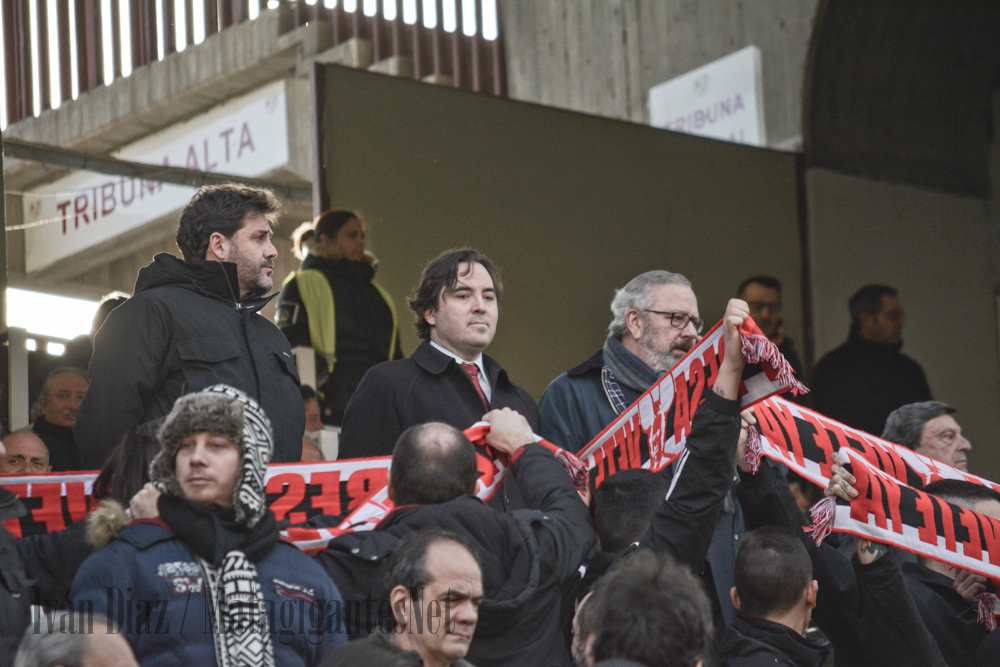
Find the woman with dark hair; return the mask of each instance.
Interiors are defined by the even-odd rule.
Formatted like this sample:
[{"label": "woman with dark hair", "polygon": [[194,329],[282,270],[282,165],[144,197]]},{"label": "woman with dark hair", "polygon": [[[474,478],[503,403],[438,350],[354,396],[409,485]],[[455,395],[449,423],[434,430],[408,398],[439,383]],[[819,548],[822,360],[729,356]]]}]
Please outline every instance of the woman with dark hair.
[{"label": "woman with dark hair", "polygon": [[356,387],[369,369],[380,362],[402,358],[399,340],[398,318],[392,296],[374,280],[377,260],[367,249],[365,225],[357,213],[345,210],[330,210],[316,217],[308,251],[300,269],[289,276],[282,289],[277,308],[276,322],[293,347],[311,347],[315,353],[317,390],[323,424],[334,426],[341,425],[344,410]]}]

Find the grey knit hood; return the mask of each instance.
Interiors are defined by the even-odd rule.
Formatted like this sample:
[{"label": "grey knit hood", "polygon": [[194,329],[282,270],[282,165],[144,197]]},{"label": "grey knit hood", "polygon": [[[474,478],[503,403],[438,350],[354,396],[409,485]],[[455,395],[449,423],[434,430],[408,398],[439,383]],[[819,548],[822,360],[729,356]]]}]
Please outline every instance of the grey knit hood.
[{"label": "grey knit hood", "polygon": [[261,407],[245,393],[230,386],[220,384],[178,398],[156,435],[162,448],[150,465],[150,479],[157,489],[167,495],[184,496],[175,475],[176,456],[182,440],[193,433],[206,432],[225,437],[234,443],[239,451],[242,462],[234,492],[233,504],[237,521],[251,527],[257,524],[266,510],[264,483],[264,476],[273,451],[273,437],[270,422]]}]

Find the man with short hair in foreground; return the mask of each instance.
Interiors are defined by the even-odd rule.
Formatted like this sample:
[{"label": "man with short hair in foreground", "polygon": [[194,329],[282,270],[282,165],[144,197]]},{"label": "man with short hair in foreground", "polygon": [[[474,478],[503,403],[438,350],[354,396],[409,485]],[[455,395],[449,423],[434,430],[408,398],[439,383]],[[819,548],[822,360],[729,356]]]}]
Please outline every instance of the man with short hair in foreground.
[{"label": "man with short hair in foreground", "polygon": [[348,631],[355,635],[373,631],[374,615],[391,598],[391,591],[382,590],[380,566],[412,531],[435,527],[457,533],[475,549],[482,565],[483,595],[476,632],[469,649],[468,660],[479,667],[520,667],[524,665],[569,665],[569,655],[561,634],[560,615],[563,589],[581,576],[577,568],[596,543],[590,516],[565,469],[548,449],[533,443],[532,429],[525,418],[508,408],[490,411],[483,418],[492,425],[485,442],[499,453],[511,457],[510,474],[522,489],[527,509],[501,513],[474,496],[479,475],[475,446],[455,427],[435,422],[409,428],[400,436],[393,453],[388,492],[396,508],[372,531],[341,535],[330,542],[326,550],[316,556],[347,600],[372,600],[367,612],[347,606]]},{"label": "man with short hair in foreground", "polygon": [[642,550],[623,560],[615,570],[600,581],[593,594],[582,602],[578,611],[578,634],[574,638],[574,661],[577,667],[702,667],[709,658],[713,627],[710,603],[699,582],[689,570],[675,562],[669,555]]},{"label": "man with short hair in foreground", "polygon": [[726,630],[720,645],[720,662],[727,667],[751,667],[759,665],[785,665],[793,667],[821,667],[829,653],[829,646],[809,641],[805,636],[817,598],[818,584],[812,577],[812,562],[803,544],[788,530],[772,526],[764,526],[746,534],[737,555],[734,586],[730,593],[737,612],[736,619]]},{"label": "man with short hair in foreground", "polygon": [[387,561],[385,583],[392,616],[390,626],[380,628],[366,639],[349,643],[335,651],[322,663],[322,667],[340,667],[394,665],[422,665],[426,667],[473,667],[464,659],[476,629],[479,607],[483,597],[482,573],[478,561],[463,538],[456,533],[430,528],[412,533],[401,541]]},{"label": "man with short hair in foreground", "polygon": [[962,470],[968,471],[967,453],[972,448],[970,442],[962,435],[960,426],[952,416],[957,410],[951,406],[939,401],[925,401],[905,405],[892,412],[886,420],[885,427],[881,437],[889,441],[906,447],[924,455]]},{"label": "man with short hair in foreground", "polygon": [[3,441],[7,453],[0,458],[0,474],[46,473],[51,470],[49,462],[49,453],[44,442],[32,431],[25,429],[9,434]]}]

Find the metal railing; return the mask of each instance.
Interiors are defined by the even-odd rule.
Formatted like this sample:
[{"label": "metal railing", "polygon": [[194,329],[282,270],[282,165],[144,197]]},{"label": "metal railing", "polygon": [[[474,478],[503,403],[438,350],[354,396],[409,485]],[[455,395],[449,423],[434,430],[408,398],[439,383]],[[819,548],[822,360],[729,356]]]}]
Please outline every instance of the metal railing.
[{"label": "metal railing", "polygon": [[[6,125],[31,117],[111,81],[196,43],[232,26],[251,19],[269,8],[290,12],[292,29],[316,20],[329,23],[334,47],[354,37],[371,40],[374,63],[393,56],[408,58],[416,79],[433,77],[433,81],[496,96],[506,96],[506,66],[499,26],[495,39],[484,38],[484,0],[356,0],[354,11],[346,11],[343,0],[328,8],[329,0],[268,0],[14,0],[3,0],[2,7]],[[453,30],[444,29],[445,6],[454,17]],[[433,26],[426,26],[425,5],[434,7]],[[406,5],[413,23],[406,22],[402,5]],[[475,13],[465,16],[463,11],[471,3]],[[370,16],[363,7],[375,8]],[[465,33],[473,23],[472,35]],[[492,14],[496,4],[489,2]]]}]

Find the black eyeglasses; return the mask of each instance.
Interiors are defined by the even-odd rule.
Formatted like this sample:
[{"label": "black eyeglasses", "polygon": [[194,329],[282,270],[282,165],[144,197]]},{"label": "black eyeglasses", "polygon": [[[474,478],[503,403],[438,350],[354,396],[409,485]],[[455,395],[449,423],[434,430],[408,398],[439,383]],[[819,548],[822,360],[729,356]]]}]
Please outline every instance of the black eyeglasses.
[{"label": "black eyeglasses", "polygon": [[697,334],[701,334],[705,325],[705,321],[700,318],[690,316],[684,313],[674,312],[666,312],[654,310],[643,309],[642,312],[653,313],[669,318],[671,324],[675,329],[683,330],[689,322],[693,324]]}]

